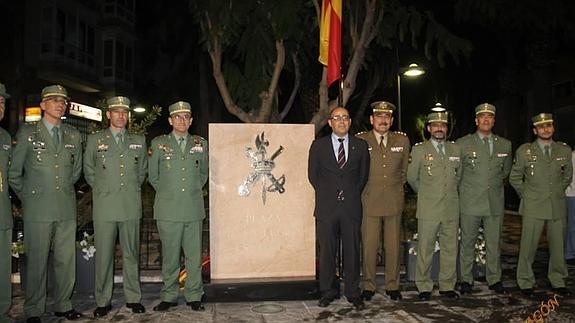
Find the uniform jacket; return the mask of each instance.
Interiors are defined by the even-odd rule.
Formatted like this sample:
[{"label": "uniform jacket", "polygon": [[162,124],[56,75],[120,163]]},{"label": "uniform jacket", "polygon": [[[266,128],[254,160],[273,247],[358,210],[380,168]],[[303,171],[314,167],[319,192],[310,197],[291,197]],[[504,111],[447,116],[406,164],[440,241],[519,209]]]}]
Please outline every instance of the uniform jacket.
[{"label": "uniform jacket", "polygon": [[11,156],[11,138],[7,131],[1,128],[0,129],[0,230],[4,230],[12,228],[12,218],[11,201],[9,195],[9,183],[8,179],[9,173],[8,173]]},{"label": "uniform jacket", "polygon": [[451,220],[458,219],[459,215],[459,209],[458,186],[461,174],[461,150],[458,144],[447,141],[444,142],[445,156],[442,158],[430,141],[426,141],[413,146],[407,173],[407,180],[411,187],[418,193],[416,217],[429,220]]},{"label": "uniform jacket", "polygon": [[[362,216],[361,193],[368,179],[369,171],[369,155],[367,142],[349,135],[348,156],[347,162],[343,168],[339,168],[334,152],[330,135],[314,140],[310,148],[308,166],[308,178],[315,190],[315,215],[318,219],[324,217],[330,217],[334,212],[336,208],[344,207],[346,213],[360,221]],[[344,201],[337,201],[337,190],[344,190]]]},{"label": "uniform jacket", "polygon": [[402,214],[404,206],[404,185],[406,182],[406,178],[410,149],[410,143],[408,138],[403,133],[395,132],[388,132],[387,145],[382,149],[379,143],[380,137],[376,138],[376,134],[372,131],[362,133],[357,136],[367,142],[370,156],[370,168],[368,181],[363,191],[362,196],[363,212],[364,216],[398,216]]},{"label": "uniform jacket", "polygon": [[504,138],[492,134],[493,144],[493,151],[491,155],[488,148],[476,132],[458,139],[457,144],[462,148],[462,172],[459,190],[460,208],[460,214],[478,216],[502,216],[504,213],[504,180],[508,177],[512,163],[512,153],[511,142]]},{"label": "uniform jacket", "polygon": [[521,145],[516,153],[509,180],[521,199],[519,213],[524,216],[541,219],[560,219],[566,216],[565,190],[570,184],[573,174],[571,148],[565,144],[558,142],[552,142],[550,159],[546,158],[536,140],[534,142]]},{"label": "uniform jacket", "polygon": [[207,141],[198,135],[187,135],[186,146],[183,154],[174,134],[157,136],[151,143],[148,172],[148,180],[156,191],[154,207],[154,218],[158,220],[175,221],[181,222],[202,220],[205,216],[204,201],[202,189],[208,178],[208,148]]},{"label": "uniform jacket", "polygon": [[73,127],[66,124],[60,124],[60,144],[57,148],[53,142],[52,136],[42,121],[37,122],[39,123],[22,125],[17,134],[9,174],[10,184],[22,202],[24,221],[45,222],[76,219],[76,199],[74,185],[81,175],[82,165],[82,150],[80,133]]},{"label": "uniform jacket", "polygon": [[123,149],[118,145],[109,128],[88,136],[86,148],[84,155],[84,175],[87,182],[92,188],[93,198],[93,220],[108,221],[121,221],[138,219],[142,217],[141,187],[145,179],[147,168],[147,150],[144,136],[135,134],[125,133]]}]

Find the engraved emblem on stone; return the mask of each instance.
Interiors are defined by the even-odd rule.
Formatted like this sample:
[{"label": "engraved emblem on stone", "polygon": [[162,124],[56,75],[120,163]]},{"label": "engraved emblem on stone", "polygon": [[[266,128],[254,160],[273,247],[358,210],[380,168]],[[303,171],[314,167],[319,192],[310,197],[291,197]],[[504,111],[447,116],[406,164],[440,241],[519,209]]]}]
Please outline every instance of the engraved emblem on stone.
[{"label": "engraved emblem on stone", "polygon": [[246,156],[251,163],[252,172],[248,175],[246,179],[238,188],[238,194],[243,197],[249,195],[254,185],[259,181],[261,181],[262,189],[262,201],[264,205],[266,202],[266,194],[276,192],[281,194],[285,192],[284,183],[285,185],[285,175],[281,175],[278,179],[272,173],[272,171],[275,166],[275,159],[282,153],[284,148],[280,145],[278,149],[268,158],[267,156],[267,148],[269,145],[269,141],[265,139],[265,134],[263,131],[260,135],[256,135],[255,144],[255,150],[251,147],[246,147]]}]

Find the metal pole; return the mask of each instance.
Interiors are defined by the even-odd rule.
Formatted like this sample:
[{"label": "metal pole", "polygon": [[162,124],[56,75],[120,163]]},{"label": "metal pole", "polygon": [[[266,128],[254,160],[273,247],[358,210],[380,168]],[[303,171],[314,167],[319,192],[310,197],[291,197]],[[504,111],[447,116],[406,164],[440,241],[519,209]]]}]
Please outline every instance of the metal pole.
[{"label": "metal pole", "polygon": [[398,130],[401,131],[402,131],[402,115],[401,96],[401,77],[399,72],[398,70],[397,77],[397,100],[398,106],[397,104],[398,110]]}]

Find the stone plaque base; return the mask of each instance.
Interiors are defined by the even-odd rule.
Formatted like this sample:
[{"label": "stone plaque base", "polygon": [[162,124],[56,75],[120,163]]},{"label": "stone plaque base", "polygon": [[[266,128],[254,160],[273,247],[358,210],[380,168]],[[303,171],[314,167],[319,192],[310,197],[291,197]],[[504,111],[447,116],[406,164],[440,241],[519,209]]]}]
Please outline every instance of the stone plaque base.
[{"label": "stone plaque base", "polygon": [[[308,150],[314,137],[314,125],[274,124],[209,124],[210,174],[210,251],[212,283],[223,282],[235,282],[315,279],[315,220],[313,216],[314,193],[307,177]],[[247,150],[252,150],[249,158]],[[240,191],[245,195],[240,197]],[[283,150],[278,152],[282,145]]]}]

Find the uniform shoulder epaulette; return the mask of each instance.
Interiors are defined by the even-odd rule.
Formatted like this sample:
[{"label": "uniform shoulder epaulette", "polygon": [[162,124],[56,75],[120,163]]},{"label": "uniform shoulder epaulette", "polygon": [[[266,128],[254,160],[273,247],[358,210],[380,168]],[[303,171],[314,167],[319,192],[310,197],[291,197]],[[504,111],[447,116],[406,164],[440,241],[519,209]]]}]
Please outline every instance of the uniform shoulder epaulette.
[{"label": "uniform shoulder epaulette", "polygon": [[360,132],[355,134],[356,137],[358,137],[362,135],[367,133],[369,131],[362,131]]},{"label": "uniform shoulder epaulette", "polygon": [[206,141],[206,139],[198,135],[192,135],[193,140],[201,141],[203,141],[201,140]]},{"label": "uniform shoulder epaulette", "polygon": [[452,140],[448,142],[451,142],[449,143],[455,144],[455,141]]},{"label": "uniform shoulder epaulette", "polygon": [[399,131],[394,131],[394,133],[399,135],[406,136],[407,136],[407,134],[403,132]]},{"label": "uniform shoulder epaulette", "polygon": [[564,146],[568,146],[567,143],[563,142],[557,142],[560,144]]},{"label": "uniform shoulder epaulette", "polygon": [[419,142],[414,145],[414,146],[418,146],[424,144],[424,142]]}]

